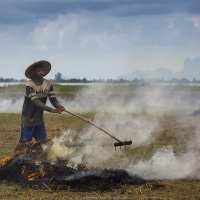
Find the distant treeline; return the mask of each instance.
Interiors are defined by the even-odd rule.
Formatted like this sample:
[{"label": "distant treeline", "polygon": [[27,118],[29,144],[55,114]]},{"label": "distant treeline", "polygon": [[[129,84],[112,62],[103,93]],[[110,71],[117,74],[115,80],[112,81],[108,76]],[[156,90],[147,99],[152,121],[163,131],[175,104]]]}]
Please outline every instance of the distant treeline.
[{"label": "distant treeline", "polygon": [[[58,72],[59,73],[55,74],[54,79],[50,79],[51,82],[56,83],[130,83],[134,85],[143,86],[147,85],[151,83],[178,83],[180,84],[193,83],[195,84],[200,83],[200,80],[192,79],[194,80],[189,80],[185,78],[179,79],[174,78],[166,80],[162,78],[144,79],[134,79],[130,80],[124,79],[99,79],[87,80],[87,78],[80,79],[78,78],[72,78],[68,79],[66,78],[62,78],[62,74]],[[17,82],[21,83],[29,81],[26,79],[22,79],[18,80],[13,78],[4,78],[0,77],[0,82],[4,82],[8,83]]]},{"label": "distant treeline", "polygon": [[26,79],[22,79],[18,80],[13,78],[4,78],[0,77],[0,82],[12,83],[13,82],[26,82],[27,80]]}]

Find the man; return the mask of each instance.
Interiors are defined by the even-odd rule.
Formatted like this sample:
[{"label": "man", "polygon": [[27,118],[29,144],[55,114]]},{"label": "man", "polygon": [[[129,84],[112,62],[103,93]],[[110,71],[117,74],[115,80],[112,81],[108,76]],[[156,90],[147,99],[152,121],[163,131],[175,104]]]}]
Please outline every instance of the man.
[{"label": "man", "polygon": [[[30,79],[26,84],[26,92],[22,111],[21,124],[21,134],[18,145],[15,150],[16,151],[20,150],[26,142],[31,142],[33,137],[34,137],[36,141],[40,141],[45,140],[47,136],[46,131],[44,124],[44,119],[43,112],[46,111],[52,113],[60,113],[66,109],[60,104],[55,95],[54,89],[52,84],[47,80],[42,77],[46,76],[50,72],[51,68],[51,64],[48,61],[42,60],[37,62],[36,62],[31,65],[27,68],[25,72],[25,76]],[[52,108],[46,105],[47,99],[48,97],[54,108]]]}]

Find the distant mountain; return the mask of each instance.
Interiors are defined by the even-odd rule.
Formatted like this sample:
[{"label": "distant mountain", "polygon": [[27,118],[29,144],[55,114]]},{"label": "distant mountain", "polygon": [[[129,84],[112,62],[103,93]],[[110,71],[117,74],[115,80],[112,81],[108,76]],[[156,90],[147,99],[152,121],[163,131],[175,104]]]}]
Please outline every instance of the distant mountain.
[{"label": "distant mountain", "polygon": [[188,58],[186,59],[183,65],[183,67],[179,72],[175,73],[171,70],[163,68],[159,68],[159,69],[153,71],[149,71],[137,70],[132,73],[127,73],[116,78],[119,79],[125,79],[129,80],[138,79],[144,79],[161,78],[165,79],[180,78],[178,79],[185,78],[190,80],[195,79],[200,80],[200,57],[197,57],[193,59]]},{"label": "distant mountain", "polygon": [[118,77],[118,79],[125,79],[129,80],[136,79],[144,79],[161,78],[168,79],[174,77],[174,74],[172,70],[164,69],[165,68],[160,68],[154,71],[146,71],[138,70],[132,73],[125,74],[123,75]]},{"label": "distant mountain", "polygon": [[176,74],[177,78],[186,78],[191,80],[192,79],[198,79],[199,81],[200,77],[200,57],[197,57],[193,59],[187,58],[184,63],[182,70]]}]

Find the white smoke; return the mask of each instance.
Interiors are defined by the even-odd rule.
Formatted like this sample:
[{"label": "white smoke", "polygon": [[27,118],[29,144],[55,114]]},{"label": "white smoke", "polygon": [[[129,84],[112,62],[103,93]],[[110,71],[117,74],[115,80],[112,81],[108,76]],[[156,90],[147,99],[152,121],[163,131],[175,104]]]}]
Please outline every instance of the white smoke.
[{"label": "white smoke", "polygon": [[196,153],[192,152],[188,152],[182,155],[175,155],[175,154],[172,147],[168,147],[160,149],[148,160],[141,160],[135,164],[130,165],[127,169],[127,171],[131,173],[132,175],[136,175],[147,180],[150,179],[180,179],[188,177],[192,177],[196,173],[199,168],[199,166],[197,162],[197,157]]},{"label": "white smoke", "polygon": [[13,99],[9,97],[5,98],[6,97],[0,97],[0,102],[1,100],[0,107],[0,112],[13,113],[17,113],[22,111],[23,99],[24,98],[14,99],[13,101]]},{"label": "white smoke", "polygon": [[[95,112],[96,114],[92,122],[110,133],[115,137],[122,141],[132,140],[133,143],[132,148],[154,145],[160,138],[161,132],[169,129],[179,143],[184,142],[184,152],[179,153],[175,153],[173,145],[169,146],[163,146],[154,153],[151,158],[145,159],[141,158],[138,162],[133,159],[127,160],[125,151],[115,151],[113,144],[115,140],[102,131],[90,125],[79,134],[75,140],[75,133],[71,130],[64,131],[60,138],[54,138],[51,144],[43,148],[49,152],[49,159],[55,161],[58,159],[66,159],[68,164],[72,166],[76,166],[80,163],[84,162],[90,167],[108,167],[113,166],[111,162],[113,158],[121,158],[126,161],[126,165],[118,163],[115,168],[126,168],[130,173],[141,177],[145,179],[179,179],[189,177],[193,177],[198,178],[199,162],[199,157],[198,150],[200,143],[200,127],[198,118],[186,118],[175,116],[171,122],[167,123],[167,118],[163,117],[166,113],[176,113],[177,109],[181,108],[182,112],[187,115],[196,105],[198,109],[198,102],[191,96],[185,97],[183,93],[177,93],[174,91],[164,91],[162,87],[152,87],[145,92],[145,87],[141,93],[139,89],[134,95],[129,94],[130,90],[121,91],[121,93],[108,93],[106,85],[97,85],[86,88],[72,100],[63,99],[59,99],[66,109],[74,113],[89,112]],[[23,101],[20,99],[13,101],[1,97],[0,111],[3,112],[21,111]],[[184,133],[185,129],[189,130],[193,130],[195,134],[189,137]],[[74,146],[75,142],[79,146]],[[188,141],[185,141],[187,137]]]},{"label": "white smoke", "polygon": [[59,159],[66,160],[70,158],[71,155],[75,152],[75,148],[70,146],[73,144],[73,135],[71,131],[66,131],[68,132],[63,132],[63,134],[59,137],[54,137],[51,142],[52,143],[43,145],[43,150],[47,152],[48,152],[48,157],[52,162],[56,162],[58,158]]},{"label": "white smoke", "polygon": [[[194,147],[198,147],[200,143],[200,138],[198,122],[194,122],[190,124],[188,118],[184,119],[180,117],[174,117],[172,121],[167,124],[167,118],[164,117],[166,113],[169,113],[180,107],[182,109],[195,106],[193,98],[182,99],[182,95],[175,94],[171,91],[162,91],[162,88],[151,88],[151,90],[137,96],[126,98],[124,96],[125,90],[122,95],[114,96],[110,95],[106,90],[106,87],[97,85],[99,86],[90,87],[77,96],[73,101],[65,103],[67,108],[78,112],[87,111],[94,111],[97,113],[92,122],[103,128],[116,137],[123,141],[132,140],[133,144],[132,148],[139,147],[145,145],[152,145],[159,140],[159,135],[163,130],[163,128],[171,131],[180,143],[185,140],[184,134],[177,133],[176,130],[180,130],[189,127],[196,127],[196,135],[187,142],[184,152],[178,153],[174,153],[174,146],[164,146],[156,151],[154,155],[146,160],[142,159],[138,161],[126,160],[125,155],[123,151],[115,151],[112,145],[114,141],[111,137],[91,126],[90,128],[86,129],[80,138],[79,142],[83,144],[80,151],[75,153],[70,157],[69,162],[76,165],[82,162],[86,162],[89,167],[108,167],[113,165],[109,161],[116,157],[121,157],[126,162],[127,166],[119,165],[114,166],[119,168],[122,167],[126,168],[129,173],[139,176],[145,179],[179,179],[189,177],[198,177],[198,171],[199,167],[198,162],[198,154]],[[161,120],[163,116],[163,123]]]},{"label": "white smoke", "polygon": [[[62,97],[58,95],[58,99],[69,111],[76,112],[85,112],[94,111],[98,113],[114,112],[115,113],[135,113],[162,114],[170,111],[176,107],[189,108],[187,107],[198,108],[199,102],[191,96],[186,98],[184,98],[182,94],[177,94],[173,89],[166,91],[164,90],[164,86],[152,86],[148,88],[136,89],[131,84],[128,88],[123,87],[118,91],[114,91],[119,87],[115,84],[113,85],[103,84],[94,85],[88,86],[76,95],[75,99],[69,99]],[[0,112],[21,112],[24,99],[24,96],[13,98],[12,96],[1,94],[0,98],[1,102],[0,108]],[[52,106],[48,100],[47,105]],[[190,94],[190,91],[187,93]]]}]

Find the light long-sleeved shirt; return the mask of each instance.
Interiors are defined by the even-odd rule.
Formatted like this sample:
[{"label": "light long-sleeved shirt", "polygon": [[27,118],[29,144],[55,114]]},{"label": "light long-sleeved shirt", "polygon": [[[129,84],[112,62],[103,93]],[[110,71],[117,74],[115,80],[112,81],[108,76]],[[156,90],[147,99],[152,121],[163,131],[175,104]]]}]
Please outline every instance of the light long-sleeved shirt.
[{"label": "light long-sleeved shirt", "polygon": [[48,98],[53,106],[57,109],[60,104],[56,97],[54,91],[53,86],[49,80],[43,79],[43,83],[41,85],[37,85],[33,80],[28,81],[26,84],[26,92],[23,106],[22,113],[21,121],[22,125],[30,126],[34,126],[43,125],[44,123],[44,114],[43,116],[44,111],[46,111],[51,112],[52,108],[46,105],[47,99]]}]

